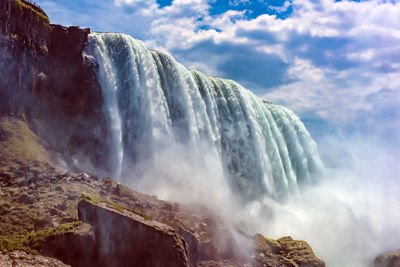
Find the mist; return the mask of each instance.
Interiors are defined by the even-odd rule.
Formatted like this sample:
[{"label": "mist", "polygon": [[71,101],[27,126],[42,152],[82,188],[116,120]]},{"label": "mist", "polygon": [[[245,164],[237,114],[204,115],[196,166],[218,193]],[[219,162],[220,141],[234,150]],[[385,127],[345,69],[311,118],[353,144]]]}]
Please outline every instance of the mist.
[{"label": "mist", "polygon": [[230,189],[229,181],[224,172],[217,154],[205,145],[200,147],[189,147],[181,146],[157,152],[155,158],[147,164],[141,164],[140,172],[132,172],[133,177],[128,179],[131,187],[163,199],[173,201],[187,205],[198,204],[204,205],[220,216],[230,228],[241,221],[245,222],[250,232],[254,233],[258,232],[275,239],[289,235],[295,239],[304,240],[310,244],[317,256],[324,260],[328,266],[368,266],[379,253],[400,249],[400,231],[397,227],[400,223],[400,214],[396,211],[400,210],[400,187],[397,175],[399,167],[395,164],[399,152],[375,139],[358,136],[346,137],[336,135],[322,137],[319,142],[319,151],[326,167],[317,184],[301,188],[299,195],[293,196],[283,204],[268,197],[245,204]]},{"label": "mist", "polygon": [[[328,266],[366,266],[381,252],[398,249],[397,241],[400,233],[396,228],[400,221],[400,216],[395,213],[400,205],[396,160],[398,153],[393,147],[373,138],[351,133],[318,136],[318,152],[314,142],[303,124],[293,112],[279,105],[264,103],[249,91],[232,81],[206,75],[186,69],[166,53],[147,50],[141,42],[123,34],[97,33],[90,35],[88,53],[104,67],[99,76],[104,96],[114,96],[104,103],[104,112],[108,113],[112,164],[117,165],[114,174],[123,183],[141,192],[193,207],[203,205],[214,212],[231,229],[240,222],[246,223],[249,232],[276,238],[288,235],[309,242],[318,257],[326,261]],[[377,125],[371,131],[383,126]],[[126,101],[132,97],[135,101]]]},{"label": "mist", "polygon": [[395,148],[391,148],[376,140],[355,136],[346,139],[338,136],[327,136],[321,139],[319,150],[326,166],[325,173],[321,179],[319,184],[303,189],[300,195],[292,199],[287,204],[280,204],[267,199],[261,202],[254,202],[247,205],[246,211],[254,229],[274,238],[289,235],[296,239],[306,240],[310,244],[317,256],[322,258],[330,266],[368,266],[379,253],[396,250],[400,248],[398,241],[400,237],[398,226],[400,222],[400,216],[397,211],[400,207],[400,188],[397,174],[399,168],[396,163],[398,152]]},{"label": "mist", "polygon": [[173,201],[188,205],[195,204],[200,204],[213,207],[216,204],[224,205],[225,208],[231,204],[234,197],[231,192],[227,179],[225,178],[223,168],[218,154],[212,147],[205,144],[196,146],[192,145],[188,145],[174,144],[173,146],[159,150],[149,159],[140,163],[128,177],[125,177],[124,182],[136,189],[156,196],[161,199]]}]

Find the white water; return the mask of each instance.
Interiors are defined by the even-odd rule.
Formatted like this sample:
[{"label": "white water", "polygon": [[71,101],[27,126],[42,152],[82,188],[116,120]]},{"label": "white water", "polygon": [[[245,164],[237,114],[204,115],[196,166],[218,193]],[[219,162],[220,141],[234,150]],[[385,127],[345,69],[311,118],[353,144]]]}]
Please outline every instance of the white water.
[{"label": "white water", "polygon": [[266,195],[279,200],[298,193],[299,184],[310,184],[323,167],[317,153],[315,144],[299,119],[289,110],[280,106],[266,103],[233,81],[209,76],[185,68],[179,64],[167,53],[147,50],[141,42],[123,34],[111,33],[94,33],[89,36],[87,54],[93,55],[99,65],[99,79],[102,86],[104,98],[104,111],[109,119],[109,126],[112,136],[110,141],[116,166],[113,175],[123,180],[132,179],[130,172],[137,170],[146,162],[146,167],[160,165],[160,155],[180,153],[179,147],[189,147],[192,160],[194,155],[200,155],[199,161],[207,161],[208,154],[213,154],[214,168],[220,169],[223,177],[234,192],[239,192],[244,199],[256,199]]},{"label": "white water", "polygon": [[309,243],[317,256],[324,260],[329,267],[363,267],[370,266],[376,256],[384,252],[400,250],[400,215],[397,211],[400,207],[400,193],[399,166],[398,162],[399,152],[396,147],[389,147],[380,141],[369,138],[353,136],[340,137],[336,136],[327,136],[321,143],[320,150],[324,156],[327,167],[324,174],[325,178],[319,183],[302,191],[301,195],[283,204],[268,199],[250,202],[242,210],[248,224],[253,224],[252,228],[273,238],[289,235],[296,239],[305,240]]},{"label": "white water", "polygon": [[[250,229],[275,238],[287,235],[308,241],[318,256],[325,260],[328,266],[366,267],[378,253],[398,249],[400,215],[395,212],[400,207],[397,171],[396,153],[382,153],[382,146],[363,140],[350,140],[328,146],[337,137],[331,137],[321,143],[333,160],[342,164],[352,162],[351,166],[331,168],[324,172],[325,179],[315,182],[321,176],[322,164],[313,141],[302,123],[291,111],[281,106],[265,103],[233,81],[207,76],[199,72],[187,70],[166,53],[147,50],[141,42],[123,34],[96,33],[90,34],[86,53],[94,57],[99,66],[98,75],[102,87],[104,99],[104,113],[108,119],[110,136],[107,141],[110,146],[113,176],[141,191],[157,195],[159,198],[189,203],[195,201],[214,209],[230,223],[236,223],[241,220],[245,220]],[[347,149],[347,154],[334,154],[334,150]],[[300,188],[310,184],[314,186]]]}]

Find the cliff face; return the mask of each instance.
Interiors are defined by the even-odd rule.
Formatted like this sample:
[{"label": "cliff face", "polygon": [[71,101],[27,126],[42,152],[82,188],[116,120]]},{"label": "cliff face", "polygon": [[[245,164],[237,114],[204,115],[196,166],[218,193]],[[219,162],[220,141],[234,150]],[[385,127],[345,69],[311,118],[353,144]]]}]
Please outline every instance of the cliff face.
[{"label": "cliff face", "polygon": [[78,161],[87,167],[102,166],[107,170],[107,163],[98,151],[106,152],[106,145],[103,139],[107,136],[106,123],[102,111],[103,100],[100,86],[95,75],[96,67],[84,55],[84,49],[90,30],[73,27],[66,28],[59,25],[52,25],[43,11],[28,5],[20,0],[0,0],[0,67],[2,74],[0,81],[0,114],[12,113],[16,116],[25,118],[34,131],[47,142],[56,151],[64,155],[69,167],[76,167],[74,163]]},{"label": "cliff face", "polygon": [[[0,63],[2,71],[2,78],[0,82],[0,102],[1,100],[0,112],[7,112],[13,109],[22,109],[21,104],[29,101],[30,96],[23,93],[30,90],[29,88],[43,68],[37,68],[39,57],[46,57],[48,53],[49,36],[51,29],[47,19],[39,16],[31,9],[23,6],[16,1],[1,0],[0,5]],[[20,104],[17,106],[13,105]]]},{"label": "cliff face", "polygon": [[[44,255],[54,257],[73,266],[95,266],[108,265],[123,266],[145,262],[152,266],[325,266],[314,254],[308,245],[287,238],[276,241],[269,241],[259,236],[254,246],[253,237],[248,235],[236,239],[240,234],[226,228],[220,219],[205,208],[201,215],[192,214],[192,207],[185,207],[138,193],[109,179],[99,180],[96,176],[66,172],[52,164],[60,153],[71,169],[77,162],[89,172],[100,166],[106,172],[109,164],[103,154],[108,152],[106,119],[102,113],[103,101],[101,89],[96,75],[97,65],[83,53],[90,30],[49,24],[49,20],[43,11],[21,0],[0,0],[0,149],[0,252],[0,261],[19,263],[16,259],[35,266],[63,266],[58,260],[29,254],[31,249],[40,249]],[[91,227],[73,231],[65,225],[79,219],[91,223]],[[104,198],[96,203],[82,199],[76,211],[79,195],[85,192]],[[118,208],[113,210],[102,204],[108,204]],[[146,214],[150,218],[141,218],[138,213]],[[27,252],[9,252],[22,249]],[[128,208],[120,210],[121,204]]]},{"label": "cliff face", "polygon": [[30,54],[35,55],[38,53],[43,55],[47,54],[47,47],[49,40],[50,27],[47,15],[42,11],[36,8],[33,8],[20,0],[15,0],[11,1],[7,0],[2,0],[0,3],[0,29],[4,39],[10,38],[14,41],[13,43],[23,46]]},{"label": "cliff face", "polygon": [[[323,267],[324,263],[316,257],[309,246],[303,241],[296,241],[287,237],[276,240],[269,239],[259,235],[254,236],[246,232],[246,227],[227,228],[220,217],[204,207],[187,206],[160,200],[154,197],[142,194],[109,179],[100,180],[96,176],[83,173],[72,173],[53,166],[48,159],[54,157],[45,147],[45,142],[35,135],[24,122],[14,117],[2,117],[0,121],[0,260],[11,260],[16,257],[10,251],[21,250],[31,254],[34,250],[42,255],[54,258],[72,266],[223,266],[303,266]],[[32,262],[41,260],[32,256]],[[82,224],[76,220],[81,220],[86,223]],[[50,266],[63,266],[55,264]]]},{"label": "cliff face", "polygon": [[[187,246],[184,239],[173,230],[173,228],[165,224],[155,221],[150,218],[132,210],[127,209],[117,204],[89,195],[84,195],[81,199],[78,205],[78,210],[79,218],[84,222],[88,223],[94,227],[96,241],[102,244],[97,253],[99,262],[96,266],[179,266],[189,266],[187,254]],[[93,202],[93,198],[97,198],[98,203]]]}]

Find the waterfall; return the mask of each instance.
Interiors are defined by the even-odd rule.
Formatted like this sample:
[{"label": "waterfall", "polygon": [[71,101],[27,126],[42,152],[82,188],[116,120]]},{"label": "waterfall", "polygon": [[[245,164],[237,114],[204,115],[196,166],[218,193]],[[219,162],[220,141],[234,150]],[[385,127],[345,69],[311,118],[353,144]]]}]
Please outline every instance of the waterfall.
[{"label": "waterfall", "polygon": [[146,49],[142,42],[127,35],[115,33],[90,33],[86,53],[94,57],[98,64],[98,77],[103,90],[105,114],[109,122],[111,159],[115,168],[112,175],[121,178],[139,163],[145,160],[157,162],[157,155],[166,148],[173,152],[176,146],[190,147],[194,154],[201,147],[206,146],[209,152],[214,154],[232,190],[239,192],[247,199],[254,199],[266,195],[278,199],[297,194],[300,185],[312,183],[322,168],[322,164],[317,152],[316,145],[302,123],[296,115],[285,107],[265,102],[235,82],[230,80],[208,76],[199,72],[189,70],[178,63],[167,53]]}]

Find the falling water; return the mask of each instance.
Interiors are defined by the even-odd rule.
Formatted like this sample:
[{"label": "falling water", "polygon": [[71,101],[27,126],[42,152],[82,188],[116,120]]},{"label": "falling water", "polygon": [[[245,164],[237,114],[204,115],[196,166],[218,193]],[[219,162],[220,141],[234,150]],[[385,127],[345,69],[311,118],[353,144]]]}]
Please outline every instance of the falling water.
[{"label": "falling water", "polygon": [[300,184],[309,184],[314,180],[322,168],[322,164],[317,153],[316,146],[304,126],[295,114],[282,106],[266,103],[238,84],[230,80],[208,76],[196,71],[190,71],[177,62],[167,53],[145,49],[143,43],[127,35],[114,33],[90,33],[86,52],[97,60],[99,66],[98,75],[102,87],[104,99],[104,111],[109,121],[111,149],[115,168],[113,174],[117,177],[123,176],[139,162],[144,160],[157,162],[157,153],[167,148],[172,149],[177,145],[183,145],[195,150],[204,144],[216,155],[232,190],[240,192],[246,199],[254,199],[266,195],[278,199],[297,194]]}]

